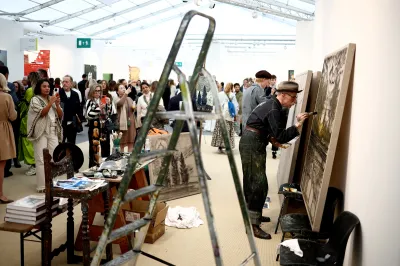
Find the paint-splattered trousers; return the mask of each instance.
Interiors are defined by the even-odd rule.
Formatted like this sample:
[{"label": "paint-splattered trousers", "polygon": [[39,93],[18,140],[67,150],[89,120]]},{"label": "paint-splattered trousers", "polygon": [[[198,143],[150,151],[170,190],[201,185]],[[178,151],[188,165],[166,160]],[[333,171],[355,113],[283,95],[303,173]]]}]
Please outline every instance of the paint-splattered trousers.
[{"label": "paint-splattered trousers", "polygon": [[239,149],[242,163],[244,196],[246,201],[251,223],[255,225],[260,225],[261,221],[263,207],[268,193],[268,182],[266,174],[266,147],[268,143],[266,136],[258,135],[260,134],[244,129],[239,144]]}]

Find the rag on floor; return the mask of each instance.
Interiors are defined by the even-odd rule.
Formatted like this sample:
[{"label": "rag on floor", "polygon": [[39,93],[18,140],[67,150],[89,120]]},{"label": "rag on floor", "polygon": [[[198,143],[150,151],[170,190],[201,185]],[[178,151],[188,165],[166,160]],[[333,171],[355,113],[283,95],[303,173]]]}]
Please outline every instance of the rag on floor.
[{"label": "rag on floor", "polygon": [[201,220],[199,213],[195,207],[188,207],[188,208],[177,206],[178,207],[169,208],[165,222],[166,225],[171,227],[175,227],[183,229],[197,227],[205,223]]},{"label": "rag on floor", "polygon": [[277,253],[279,254],[280,247],[281,245],[286,247],[290,249],[290,251],[294,252],[297,256],[303,257],[303,252],[300,248],[298,241],[298,239],[289,239],[291,240],[286,240],[277,245]]}]

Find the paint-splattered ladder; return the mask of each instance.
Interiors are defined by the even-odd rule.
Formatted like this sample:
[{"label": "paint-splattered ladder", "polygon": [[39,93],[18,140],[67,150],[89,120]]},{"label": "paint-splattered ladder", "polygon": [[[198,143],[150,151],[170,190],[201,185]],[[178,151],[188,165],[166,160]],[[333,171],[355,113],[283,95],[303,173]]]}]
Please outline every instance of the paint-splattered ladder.
[{"label": "paint-splattered ladder", "polygon": [[[140,253],[145,254],[141,249],[152,218],[158,196],[163,186],[175,148],[185,121],[188,123],[197,170],[211,238],[216,265],[223,265],[216,233],[214,225],[214,221],[206,178],[206,174],[201,156],[196,125],[196,120],[218,119],[222,128],[224,141],[243,218],[251,250],[251,255],[240,264],[244,265],[253,259],[256,266],[261,265],[253,235],[238,173],[231,148],[227,130],[218,98],[218,90],[214,79],[203,67],[213,36],[215,28],[215,20],[211,17],[191,10],[184,16],[164,68],[156,91],[153,98],[148,107],[147,115],[140,131],[117,194],[115,198],[97,247],[96,252],[91,264],[93,266],[99,265],[107,244],[111,243],[115,240],[131,234],[140,229],[135,238],[132,237],[132,250],[105,264],[106,265],[120,265],[130,261],[134,266]],[[190,21],[196,14],[209,19],[209,26],[189,85],[184,74],[174,63]],[[153,151],[149,153],[140,153],[145,141],[151,122],[156,115],[163,118],[175,119],[176,123],[166,150]],[[160,157],[164,157],[156,183],[138,190],[127,192],[134,170],[139,162]],[[122,204],[147,194],[151,194],[149,208],[145,216],[141,219],[112,231],[119,210]],[[156,113],[158,104],[164,92],[168,79],[172,70],[177,73],[181,89],[183,101],[183,111]],[[209,81],[213,95],[215,108],[215,113],[193,112],[192,96],[195,92],[195,85],[200,73],[205,76]],[[165,264],[172,265],[159,260]]]}]

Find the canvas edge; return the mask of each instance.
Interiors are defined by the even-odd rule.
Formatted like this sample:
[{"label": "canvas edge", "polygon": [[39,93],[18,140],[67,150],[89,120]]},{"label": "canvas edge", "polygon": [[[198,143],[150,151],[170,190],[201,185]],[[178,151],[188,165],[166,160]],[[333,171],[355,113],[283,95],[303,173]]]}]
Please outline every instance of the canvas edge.
[{"label": "canvas edge", "polygon": [[[324,208],[325,201],[320,201],[323,195],[326,199],[329,184],[330,182],[330,177],[332,173],[336,150],[343,116],[349,86],[354,62],[356,48],[356,44],[350,43],[342,48],[337,50],[337,52],[347,47],[346,61],[345,64],[350,71],[344,73],[342,83],[342,87],[346,91],[340,90],[339,101],[345,103],[341,106],[338,106],[335,116],[335,120],[333,124],[333,128],[330,141],[328,148],[327,159],[325,165],[324,173],[322,179],[322,183],[320,193],[318,198],[317,203],[314,219],[311,223],[312,229],[314,231],[319,231],[322,219],[322,215]],[[330,56],[335,53],[331,53],[331,54],[325,57],[326,58]],[[329,174],[329,180],[325,179]],[[335,121],[338,119],[340,122]]]},{"label": "canvas edge", "polygon": [[[304,89],[303,99],[302,104],[300,111],[300,113],[301,113],[305,112],[307,105],[309,93],[311,87],[311,83],[313,75],[313,72],[310,70],[304,73],[307,75],[306,79],[306,83]],[[289,179],[290,181],[290,177],[294,175],[296,163],[297,163],[297,155],[299,148],[301,139],[301,135],[302,133],[301,131],[299,138],[297,139],[293,145],[293,150],[291,156],[291,167],[289,171]],[[306,99],[306,101],[303,100]]]}]

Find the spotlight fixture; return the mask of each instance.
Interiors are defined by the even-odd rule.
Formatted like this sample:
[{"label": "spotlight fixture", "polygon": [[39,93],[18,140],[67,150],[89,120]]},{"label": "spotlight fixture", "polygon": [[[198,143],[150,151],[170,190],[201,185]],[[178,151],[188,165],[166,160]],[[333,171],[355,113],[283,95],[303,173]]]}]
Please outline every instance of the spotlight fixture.
[{"label": "spotlight fixture", "polygon": [[214,0],[210,0],[209,3],[209,8],[211,9],[215,8],[215,4]]}]

